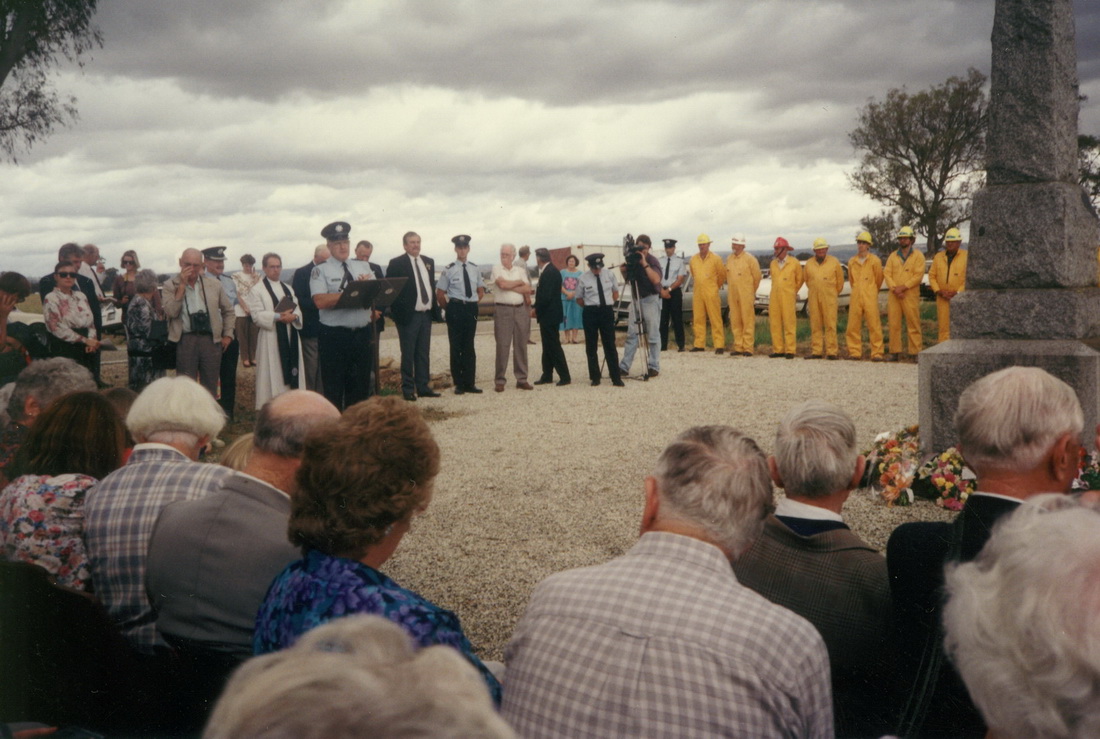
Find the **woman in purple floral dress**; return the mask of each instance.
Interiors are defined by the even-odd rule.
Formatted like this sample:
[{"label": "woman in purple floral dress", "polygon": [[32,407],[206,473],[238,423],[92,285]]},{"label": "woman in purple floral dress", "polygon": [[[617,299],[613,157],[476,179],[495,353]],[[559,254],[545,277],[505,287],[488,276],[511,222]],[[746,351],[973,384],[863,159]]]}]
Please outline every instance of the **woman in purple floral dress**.
[{"label": "woman in purple floral dress", "polygon": [[439,449],[422,417],[411,405],[392,397],[376,397],[347,409],[338,422],[310,435],[305,445],[289,525],[291,540],[303,546],[304,558],[291,564],[274,580],[258,612],[253,644],[256,655],[289,647],[303,633],[330,620],[355,613],[379,614],[398,624],[421,646],[448,645],[460,651],[481,673],[496,702],[500,701],[500,684],[475,654],[455,615],[393,581],[377,569],[392,555],[417,514],[425,509],[431,497],[431,485],[439,469]]},{"label": "woman in purple floral dress", "polygon": [[0,553],[9,560],[33,563],[52,573],[60,584],[84,591],[92,588],[82,539],[85,493],[107,474],[121,466],[125,442],[125,431],[121,418],[107,399],[97,392],[78,392],[60,398],[37,419],[11,466],[12,482],[0,492]]}]

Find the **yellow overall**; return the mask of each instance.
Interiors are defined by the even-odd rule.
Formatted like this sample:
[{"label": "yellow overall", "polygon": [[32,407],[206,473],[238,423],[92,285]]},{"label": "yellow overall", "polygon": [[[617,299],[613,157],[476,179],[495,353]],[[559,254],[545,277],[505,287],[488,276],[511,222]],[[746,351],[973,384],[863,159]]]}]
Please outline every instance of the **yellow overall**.
[{"label": "yellow overall", "polygon": [[834,257],[827,255],[819,265],[816,258],[809,259],[804,267],[804,278],[808,288],[808,310],[811,326],[811,354],[815,356],[838,356],[837,326],[838,296],[844,285],[844,275],[841,263]]},{"label": "yellow overall", "polygon": [[[924,273],[925,265],[924,254],[913,248],[907,258],[903,260],[899,249],[888,257],[884,270],[884,276],[889,292],[887,307],[888,315],[890,351],[896,354],[902,354],[901,325],[904,316],[908,337],[909,353],[915,355],[922,350],[923,344],[919,313],[919,286]],[[898,286],[906,287],[906,292],[900,297],[894,294],[893,288]]]},{"label": "yellow overall", "polygon": [[706,348],[706,327],[709,319],[714,349],[725,348],[725,331],[721,313],[719,290],[726,280],[726,270],[721,258],[709,251],[705,259],[698,254],[693,255],[688,266],[693,277],[693,319],[694,347]]},{"label": "yellow overall", "polygon": [[796,348],[796,295],[803,282],[802,268],[797,259],[792,256],[787,256],[784,266],[780,268],[777,260],[773,259],[770,264],[771,293],[769,300],[769,325],[772,339],[773,353],[795,354]]},{"label": "yellow overall", "polygon": [[[944,289],[954,290],[958,292],[964,291],[965,285],[968,251],[959,249],[948,267],[946,250],[935,254],[929,273],[929,285],[934,292]],[[937,295],[936,301],[938,325],[938,341],[943,342],[950,339],[950,301]]]},{"label": "yellow overall", "polygon": [[753,352],[755,342],[755,313],[754,309],[755,295],[761,279],[761,272],[757,258],[744,251],[739,255],[731,254],[726,263],[728,290],[729,319],[733,338],[733,352]]},{"label": "yellow overall", "polygon": [[872,359],[881,358],[884,352],[881,318],[878,295],[884,278],[881,260],[876,255],[868,254],[862,263],[858,255],[851,258],[848,264],[851,290],[847,332],[846,337],[849,357],[862,358],[862,323],[866,322]]}]

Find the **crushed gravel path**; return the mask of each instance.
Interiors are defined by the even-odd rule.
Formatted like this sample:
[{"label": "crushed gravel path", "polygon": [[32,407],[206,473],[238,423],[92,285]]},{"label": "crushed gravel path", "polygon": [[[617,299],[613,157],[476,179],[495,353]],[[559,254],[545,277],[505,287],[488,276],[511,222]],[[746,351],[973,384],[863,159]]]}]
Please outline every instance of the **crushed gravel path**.
[{"label": "crushed gravel path", "polygon": [[[694,353],[662,352],[660,376],[647,381],[627,380],[626,387],[589,386],[583,345],[564,346],[574,382],[568,387],[540,386],[531,391],[517,390],[510,372],[506,393],[494,393],[492,322],[481,322],[477,333],[478,381],[485,394],[456,396],[446,389],[442,398],[418,401],[442,449],[442,465],[432,503],[383,569],[401,584],[458,613],[469,638],[484,658],[498,659],[536,584],[552,572],[606,561],[625,552],[637,538],[642,506],[642,483],[663,447],[681,430],[699,424],[729,424],[753,437],[770,454],[777,421],[791,406],[804,399],[819,398],[846,408],[856,423],[860,448],[867,448],[876,434],[917,422],[917,369],[916,365],[793,360]],[[951,518],[949,513],[923,501],[910,508],[888,508],[866,491],[855,491],[845,509],[845,517],[856,533],[881,550],[893,528],[905,521]],[[448,345],[444,327],[435,326],[430,364],[436,373],[448,368]],[[386,330],[380,354],[398,357],[396,332]],[[541,345],[528,346],[532,382],[539,377]],[[635,374],[645,366],[641,356],[635,358]]]}]

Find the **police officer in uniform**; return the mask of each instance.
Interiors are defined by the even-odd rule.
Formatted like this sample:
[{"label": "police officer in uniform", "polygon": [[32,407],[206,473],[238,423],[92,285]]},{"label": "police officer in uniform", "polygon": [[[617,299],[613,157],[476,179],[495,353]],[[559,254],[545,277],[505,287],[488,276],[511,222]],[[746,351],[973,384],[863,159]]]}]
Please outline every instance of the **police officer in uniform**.
[{"label": "police officer in uniform", "polygon": [[661,267],[661,291],[662,305],[660,323],[661,352],[667,350],[669,334],[669,325],[671,321],[679,353],[685,349],[684,325],[682,314],[682,285],[688,274],[686,262],[675,254],[677,239],[664,239],[665,257],[659,260]]},{"label": "police officer in uniform", "polygon": [[369,309],[334,309],[342,291],[351,281],[375,279],[368,263],[350,259],[350,225],[345,222],[334,222],[326,226],[321,233],[328,243],[330,257],[313,268],[310,277],[310,290],[312,298],[319,311],[318,349],[324,396],[342,411],[352,405],[369,397],[371,393],[370,379],[372,368],[373,336]]},{"label": "police officer in uniform", "polygon": [[590,379],[593,386],[599,385],[601,380],[597,342],[602,341],[606,363],[613,385],[624,387],[620,372],[618,354],[615,342],[614,321],[614,305],[619,296],[617,284],[613,273],[603,269],[603,253],[597,253],[585,257],[590,269],[579,278],[575,294],[578,304],[582,306],[582,315]]},{"label": "police officer in uniform", "polygon": [[457,235],[452,238],[457,259],[443,269],[436,284],[437,302],[442,307],[446,307],[446,318],[450,347],[450,367],[457,395],[468,393],[479,394],[483,391],[475,386],[476,363],[475,342],[479,301],[485,293],[477,266],[468,260],[471,236],[467,235]]},{"label": "police officer in uniform", "polygon": [[[239,342],[235,335],[222,353],[220,367],[220,392],[218,401],[230,421],[234,419],[237,368],[239,357]],[[224,274],[226,246],[214,246],[202,249],[205,271],[207,275],[218,280],[233,306],[237,306],[239,302],[235,283],[229,276]]]}]

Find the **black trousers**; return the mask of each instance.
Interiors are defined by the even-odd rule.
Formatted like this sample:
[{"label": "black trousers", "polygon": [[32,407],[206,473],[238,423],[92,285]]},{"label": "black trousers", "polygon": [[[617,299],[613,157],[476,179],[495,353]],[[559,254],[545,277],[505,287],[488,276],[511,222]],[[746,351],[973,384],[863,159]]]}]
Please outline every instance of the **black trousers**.
[{"label": "black trousers", "polygon": [[237,368],[240,346],[238,341],[235,337],[222,353],[219,376],[220,382],[220,394],[219,403],[225,412],[229,420],[233,420],[235,407]]},{"label": "black trousers", "polygon": [[373,337],[372,327],[368,326],[359,328],[333,327],[321,324],[318,333],[318,350],[324,396],[341,411],[371,396],[370,378],[373,367],[372,357]]},{"label": "black trousers", "polygon": [[452,299],[446,303],[446,320],[450,349],[450,368],[455,387],[459,390],[467,390],[475,386],[476,364],[475,339],[477,324],[478,306],[477,302],[464,302]]},{"label": "black trousers", "polygon": [[678,288],[671,291],[670,298],[662,298],[662,304],[660,326],[661,351],[667,350],[669,334],[669,325],[671,321],[678,349],[683,349],[685,345],[684,326],[682,311],[683,300],[682,289]]},{"label": "black trousers", "polygon": [[565,355],[560,342],[560,335],[559,330],[560,322],[555,321],[551,323],[539,323],[539,327],[542,344],[542,374],[540,379],[546,381],[552,380],[553,372],[557,371],[560,380],[570,382],[571,378]]},{"label": "black trousers", "polygon": [[590,381],[597,382],[601,377],[598,354],[598,342],[602,341],[604,353],[610,378],[615,382],[621,381],[617,348],[615,344],[614,321],[614,306],[585,306],[582,310],[582,324],[584,329],[586,350]]}]

